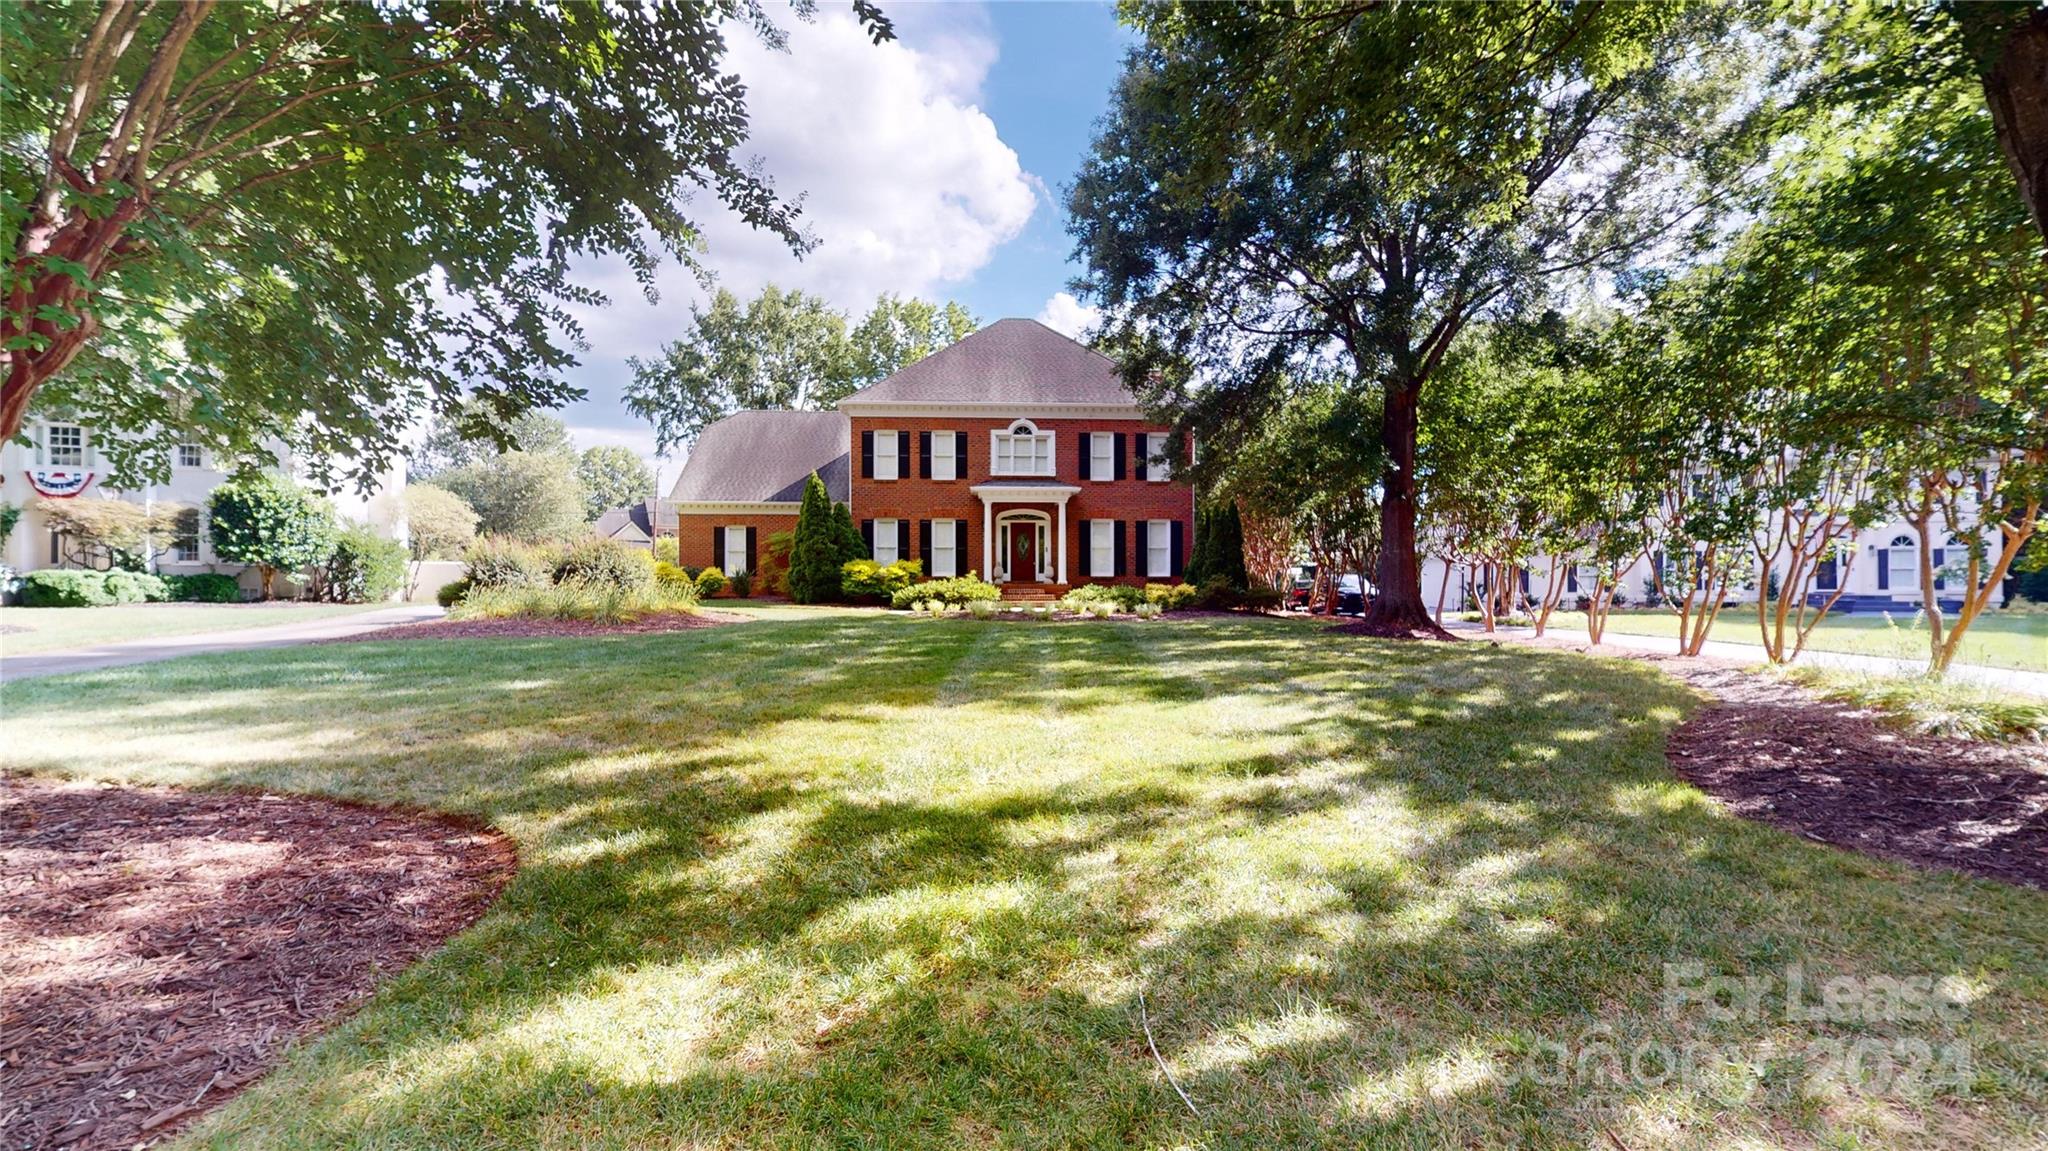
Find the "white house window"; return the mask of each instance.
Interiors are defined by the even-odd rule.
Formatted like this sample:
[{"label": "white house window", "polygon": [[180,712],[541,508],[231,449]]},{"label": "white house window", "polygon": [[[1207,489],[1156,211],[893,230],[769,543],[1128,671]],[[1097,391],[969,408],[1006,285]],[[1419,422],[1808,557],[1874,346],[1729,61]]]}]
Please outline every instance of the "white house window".
[{"label": "white house window", "polygon": [[1918,586],[1919,573],[1918,568],[1917,541],[1910,535],[1900,535],[1892,540],[1887,554],[1888,582],[1894,591]]},{"label": "white house window", "polygon": [[177,466],[184,468],[202,468],[202,454],[200,446],[195,444],[180,444],[177,448]]},{"label": "white house window", "polygon": [[189,508],[180,512],[176,520],[175,533],[171,545],[171,559],[181,562],[198,562],[201,558],[199,549],[200,523],[200,513],[198,509]]},{"label": "white house window", "polygon": [[1145,468],[1145,479],[1155,482],[1167,481],[1169,469],[1167,465],[1157,461],[1165,452],[1168,437],[1164,434],[1150,433],[1145,436],[1146,463]]},{"label": "white house window", "polygon": [[725,574],[730,575],[747,570],[746,553],[746,540],[747,528],[743,525],[730,525],[724,530],[725,550],[722,569]]},{"label": "white house window", "polygon": [[897,451],[899,440],[898,432],[878,430],[873,434],[874,451],[873,478],[877,480],[895,480],[899,478],[898,459]]},{"label": "white house window", "polygon": [[1166,577],[1170,576],[1171,520],[1154,520],[1149,522],[1147,533],[1147,576],[1152,577]]},{"label": "white house window", "polygon": [[1090,477],[1097,481],[1108,481],[1114,478],[1115,473],[1114,446],[1114,436],[1110,433],[1090,433]]},{"label": "white house window", "polygon": [[956,469],[957,457],[955,446],[957,432],[932,432],[931,437],[931,473],[933,479],[950,481],[958,478]]},{"label": "white house window", "polygon": [[1054,474],[1053,433],[1040,433],[1029,420],[1019,420],[1006,431],[992,432],[992,474],[1048,476]]},{"label": "white house window", "polygon": [[46,440],[48,463],[54,466],[82,467],[85,462],[84,446],[85,442],[83,429],[76,425],[50,425],[47,430]]},{"label": "white house window", "polygon": [[957,575],[959,570],[956,558],[956,521],[948,519],[932,521],[932,549],[930,574],[936,577],[949,577]]},{"label": "white house window", "polygon": [[1089,523],[1089,546],[1090,550],[1089,575],[1097,577],[1113,577],[1113,547],[1116,522],[1106,520],[1094,520]]},{"label": "white house window", "polygon": [[873,559],[877,564],[886,565],[894,563],[898,560],[898,528],[896,519],[876,519],[872,521],[873,545]]}]

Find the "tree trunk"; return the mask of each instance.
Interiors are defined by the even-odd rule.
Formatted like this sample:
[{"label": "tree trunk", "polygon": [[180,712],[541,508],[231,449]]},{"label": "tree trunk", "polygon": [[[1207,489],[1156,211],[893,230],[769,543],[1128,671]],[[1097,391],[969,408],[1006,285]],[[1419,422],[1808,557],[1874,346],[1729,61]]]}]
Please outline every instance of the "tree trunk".
[{"label": "tree trunk", "polygon": [[2020,5],[1981,3],[1956,3],[1945,6],[1963,33],[1966,51],[1972,56],[1981,80],[1997,138],[2038,231],[2048,240],[2048,10]]},{"label": "tree trunk", "polygon": [[1371,629],[1384,634],[1421,634],[1441,638],[1452,638],[1432,620],[1422,593],[1418,555],[1416,458],[1419,418],[1420,381],[1410,375],[1388,382],[1381,424],[1381,442],[1387,460],[1383,477],[1380,510],[1381,546],[1376,567],[1376,594],[1363,622]]}]

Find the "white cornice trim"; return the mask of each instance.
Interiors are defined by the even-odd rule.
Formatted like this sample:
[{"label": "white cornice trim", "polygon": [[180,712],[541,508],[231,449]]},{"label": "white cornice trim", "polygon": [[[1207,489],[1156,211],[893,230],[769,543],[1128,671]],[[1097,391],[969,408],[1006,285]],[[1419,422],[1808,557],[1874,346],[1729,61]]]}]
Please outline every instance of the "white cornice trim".
[{"label": "white cornice trim", "polygon": [[1083,418],[1144,421],[1146,417],[1141,409],[1134,405],[1122,404],[997,402],[993,403],[948,403],[861,401],[846,401],[839,404],[839,410],[850,417],[873,418],[877,417],[936,418],[958,417],[993,418],[1008,421],[1020,418]]},{"label": "white cornice trim", "polygon": [[678,515],[764,514],[795,514],[800,508],[800,502],[734,501],[673,501],[673,507]]}]

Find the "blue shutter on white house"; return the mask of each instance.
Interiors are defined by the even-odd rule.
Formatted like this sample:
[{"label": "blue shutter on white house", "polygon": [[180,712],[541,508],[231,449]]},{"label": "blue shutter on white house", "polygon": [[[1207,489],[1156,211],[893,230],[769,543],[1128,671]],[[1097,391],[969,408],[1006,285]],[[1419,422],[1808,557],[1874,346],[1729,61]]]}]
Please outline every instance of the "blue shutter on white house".
[{"label": "blue shutter on white house", "polygon": [[[1937,548],[1932,550],[1931,557],[1933,566],[1938,573],[1945,562],[1945,549]],[[1945,589],[1945,578],[1937,573],[1933,586],[1938,590]]]},{"label": "blue shutter on white house", "polygon": [[1879,547],[1876,551],[1877,569],[1877,590],[1889,590],[1889,549]]}]

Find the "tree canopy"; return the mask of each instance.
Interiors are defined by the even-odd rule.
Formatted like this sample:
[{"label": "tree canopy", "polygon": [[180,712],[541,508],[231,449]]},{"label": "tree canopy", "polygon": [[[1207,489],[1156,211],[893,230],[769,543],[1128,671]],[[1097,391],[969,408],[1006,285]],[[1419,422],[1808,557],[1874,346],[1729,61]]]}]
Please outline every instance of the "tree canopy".
[{"label": "tree canopy", "polygon": [[[691,196],[700,193],[800,252],[808,246],[797,207],[748,162],[745,87],[723,64],[730,35],[751,34],[779,48],[785,40],[759,0],[631,4],[156,4],[109,0],[100,4],[0,5],[0,51],[8,61],[0,102],[0,229],[9,245],[0,309],[0,438],[17,434],[33,403],[127,435],[108,450],[161,460],[166,444],[201,439],[227,457],[262,457],[280,439],[318,468],[335,456],[362,482],[381,473],[413,420],[471,395],[500,423],[578,395],[563,377],[582,336],[569,308],[604,303],[604,296],[571,274],[578,259],[621,256],[648,294],[664,258],[704,270]],[[893,32],[872,3],[856,0],[856,13],[879,43]]]},{"label": "tree canopy", "polygon": [[637,453],[622,445],[599,445],[585,450],[578,459],[577,475],[585,491],[587,517],[594,521],[607,510],[641,502],[656,494],[654,475]]}]

